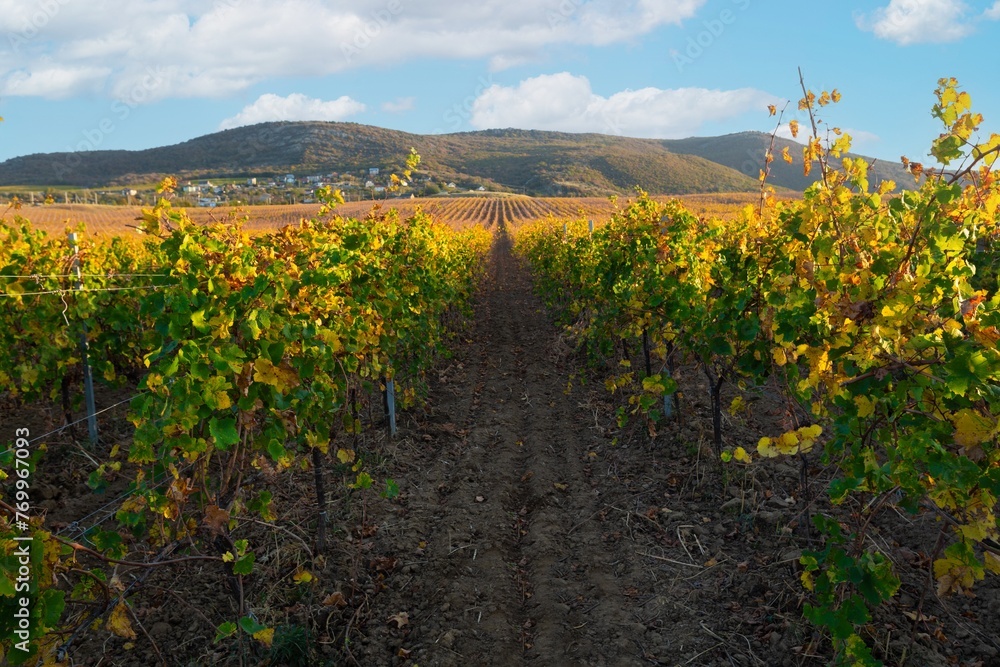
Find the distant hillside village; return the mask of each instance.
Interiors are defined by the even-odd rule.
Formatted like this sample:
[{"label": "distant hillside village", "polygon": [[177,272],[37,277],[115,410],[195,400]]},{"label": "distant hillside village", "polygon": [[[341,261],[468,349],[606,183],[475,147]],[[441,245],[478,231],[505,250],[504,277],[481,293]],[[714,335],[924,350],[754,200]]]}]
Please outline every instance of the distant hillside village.
[{"label": "distant hillside village", "polygon": [[[440,182],[425,174],[416,174],[411,182],[401,181],[397,189],[390,191],[390,176],[377,166],[359,172],[298,175],[290,173],[277,176],[238,178],[217,178],[182,181],[174,203],[179,206],[200,207],[316,203],[318,189],[326,187],[341,191],[348,201],[374,200],[423,196],[468,194],[487,191],[486,187],[477,183],[459,182]],[[16,197],[26,204],[39,205],[48,202],[134,206],[151,205],[156,197],[155,183],[137,187],[98,189],[76,189],[48,188],[42,191],[8,189],[7,193],[11,198]]]}]

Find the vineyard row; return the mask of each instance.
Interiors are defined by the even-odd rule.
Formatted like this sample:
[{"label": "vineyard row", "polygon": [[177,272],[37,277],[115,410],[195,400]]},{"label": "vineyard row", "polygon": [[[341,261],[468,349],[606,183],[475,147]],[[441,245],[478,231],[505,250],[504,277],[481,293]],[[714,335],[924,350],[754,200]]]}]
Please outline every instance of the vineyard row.
[{"label": "vineyard row", "polygon": [[[132,480],[116,512],[117,528],[89,527],[84,548],[48,531],[37,515],[24,527],[5,511],[0,516],[0,649],[10,665],[52,659],[65,638],[107,614],[106,629],[123,637],[132,633],[121,595],[110,602],[92,582],[111,580],[111,569],[170,555],[171,562],[218,561],[236,591],[255,566],[253,545],[229,537],[230,530],[246,517],[272,521],[271,490],[253,485],[254,471],[282,472],[305,468],[315,471],[316,553],[324,552],[327,502],[323,471],[334,464],[349,472],[359,494],[375,485],[361,452],[333,445],[341,435],[359,432],[363,399],[396,379],[400,403],[411,406],[425,390],[423,375],[451,338],[450,325],[466,308],[492,236],[480,227],[457,233],[421,214],[404,217],[391,210],[362,220],[325,214],[267,234],[251,235],[238,223],[199,225],[164,199],[137,222],[142,239],[86,239],[75,254],[64,237],[51,236],[19,218],[0,226],[0,387],[22,403],[63,399],[64,407],[81,370],[80,339],[87,339],[93,373],[103,383],[138,387],[127,416],[136,429],[126,452],[114,447],[89,481],[96,488],[104,475],[126,475]],[[29,637],[17,623],[18,544],[31,536]],[[12,485],[24,440],[1,458],[3,508],[28,506],[28,493]],[[241,630],[267,645],[275,630],[257,622],[243,598],[237,601],[242,617],[219,627],[220,640]],[[123,277],[141,277],[143,289],[117,290]],[[37,470],[46,448],[31,445],[30,467]],[[77,289],[71,268],[79,265],[85,289]],[[93,565],[80,569],[80,548]],[[26,640],[32,646],[28,653],[15,648]],[[395,493],[390,479],[382,493]]]},{"label": "vineyard row", "polygon": [[[867,163],[844,157],[841,169],[830,165],[850,148],[846,135],[827,147],[813,136],[804,150],[805,163],[821,171],[822,179],[800,201],[776,202],[763,185],[760,201],[730,220],[695,216],[677,202],[659,203],[644,196],[590,233],[585,220],[539,222],[517,230],[516,249],[532,265],[538,289],[584,347],[604,359],[624,340],[641,339],[656,363],[645,370],[617,369],[607,386],[630,395],[632,413],[661,420],[663,399],[678,390],[668,369],[692,362],[706,375],[711,396],[716,454],[734,466],[758,465],[760,460],[787,456],[800,463],[804,480],[817,460],[840,471],[827,490],[834,505],[856,498],[858,506],[934,513],[947,520],[930,560],[939,595],[967,591],[989,573],[1000,574],[996,505],[1000,495],[1000,296],[997,273],[1000,262],[1000,181],[991,168],[1000,150],[1000,134],[978,145],[970,137],[981,121],[953,80],[941,80],[935,112],[946,128],[931,150],[940,162],[960,164],[959,170],[928,174],[918,189],[895,193],[892,182],[870,189]],[[867,546],[868,512],[834,517],[821,512],[812,518],[824,545],[801,556],[806,618],[828,631],[839,664],[879,665],[864,638],[872,607],[892,599],[901,584],[887,555]],[[756,443],[726,442],[722,429],[722,387],[783,386],[790,422],[785,432],[770,434]],[[808,94],[799,104],[814,117],[835,96]]]}]

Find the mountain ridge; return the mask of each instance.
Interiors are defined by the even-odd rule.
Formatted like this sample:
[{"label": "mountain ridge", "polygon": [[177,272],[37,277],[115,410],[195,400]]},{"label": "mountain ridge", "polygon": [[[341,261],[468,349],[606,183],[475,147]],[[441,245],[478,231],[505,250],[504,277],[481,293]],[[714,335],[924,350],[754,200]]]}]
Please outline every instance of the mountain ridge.
[{"label": "mountain ridge", "polygon": [[[756,132],[672,140],[635,138],[591,133],[583,134],[509,128],[436,135],[421,135],[356,123],[315,121],[278,121],[224,130],[172,145],[135,151],[117,150],[35,154],[13,158],[0,164],[0,186],[47,184],[55,186],[102,187],[134,184],[173,175],[183,179],[296,175],[317,173],[364,174],[371,166],[388,171],[398,171],[412,146],[422,155],[421,174],[439,183],[456,182],[538,195],[601,196],[630,192],[636,185],[655,195],[753,191],[759,187],[757,176],[772,137]],[[802,176],[801,145],[784,139],[776,139],[776,152],[789,145],[799,164],[786,166],[780,159],[772,163],[771,185],[800,191],[815,179]],[[906,172],[899,166],[877,162],[873,181],[889,178],[900,183]]]}]

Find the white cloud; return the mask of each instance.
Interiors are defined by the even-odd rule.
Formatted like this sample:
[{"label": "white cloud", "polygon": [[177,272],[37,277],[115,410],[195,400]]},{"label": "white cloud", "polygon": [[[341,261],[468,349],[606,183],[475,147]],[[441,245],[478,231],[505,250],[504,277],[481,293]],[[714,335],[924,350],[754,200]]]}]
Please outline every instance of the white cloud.
[{"label": "white cloud", "polygon": [[109,68],[94,67],[48,66],[41,66],[31,71],[20,70],[7,73],[0,84],[0,95],[17,96],[32,96],[53,99],[67,98],[79,94],[91,93],[99,91],[110,72]]},{"label": "white cloud", "polygon": [[411,110],[415,107],[415,97],[402,97],[388,102],[384,102],[381,106],[382,110],[389,113],[402,113]]},{"label": "white cloud", "polygon": [[253,103],[247,106],[236,115],[223,121],[220,125],[220,129],[229,129],[242,126],[271,121],[301,121],[306,120],[329,121],[340,121],[365,110],[365,105],[347,96],[343,96],[333,101],[325,101],[296,93],[284,97],[273,94],[264,94]]},{"label": "white cloud", "polygon": [[764,111],[767,104],[777,102],[777,98],[764,92],[749,88],[725,91],[700,88],[625,90],[606,97],[595,94],[587,77],[562,73],[528,78],[515,87],[492,85],[481,93],[472,105],[471,126],[481,129],[510,127],[571,132],[587,132],[655,138],[683,138],[697,132],[704,123],[730,118],[752,110]]},{"label": "white cloud", "polygon": [[103,0],[98,4],[63,1],[0,0],[0,32],[7,34],[13,61],[0,71],[0,80],[19,70],[30,76],[45,68],[107,70],[101,87],[114,97],[124,97],[153,70],[164,76],[147,98],[224,96],[278,76],[320,76],[367,66],[383,66],[425,58],[486,60],[494,70],[544,57],[547,48],[632,43],[660,27],[693,18],[707,0],[533,0],[360,0],[350,3],[320,0]]},{"label": "white cloud", "polygon": [[992,6],[988,9],[984,11],[983,16],[985,19],[992,20],[1000,20],[1000,0],[996,0]]},{"label": "white cloud", "polygon": [[857,15],[856,24],[863,30],[873,32],[876,37],[903,45],[923,43],[939,43],[955,41],[969,34],[973,29],[973,25],[966,20],[967,6],[962,0],[891,0],[887,6],[876,10],[870,15]]}]

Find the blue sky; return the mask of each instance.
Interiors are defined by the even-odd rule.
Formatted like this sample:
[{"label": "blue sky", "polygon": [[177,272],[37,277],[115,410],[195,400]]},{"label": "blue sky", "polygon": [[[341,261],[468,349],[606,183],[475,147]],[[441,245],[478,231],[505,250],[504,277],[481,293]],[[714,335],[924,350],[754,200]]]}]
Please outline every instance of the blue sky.
[{"label": "blue sky", "polygon": [[853,134],[857,151],[894,162],[902,155],[921,161],[940,129],[930,114],[937,79],[954,75],[986,118],[985,132],[1000,130],[1000,89],[994,63],[1000,30],[1000,0],[853,0],[809,5],[783,0],[439,0],[201,0],[0,0],[0,160],[31,153],[71,150],[139,149],[176,143],[225,128],[270,120],[345,120],[424,134],[510,127],[672,138],[775,128],[765,106],[799,96],[797,67],[801,66],[811,89],[840,89],[843,102],[825,110],[825,120]]}]

